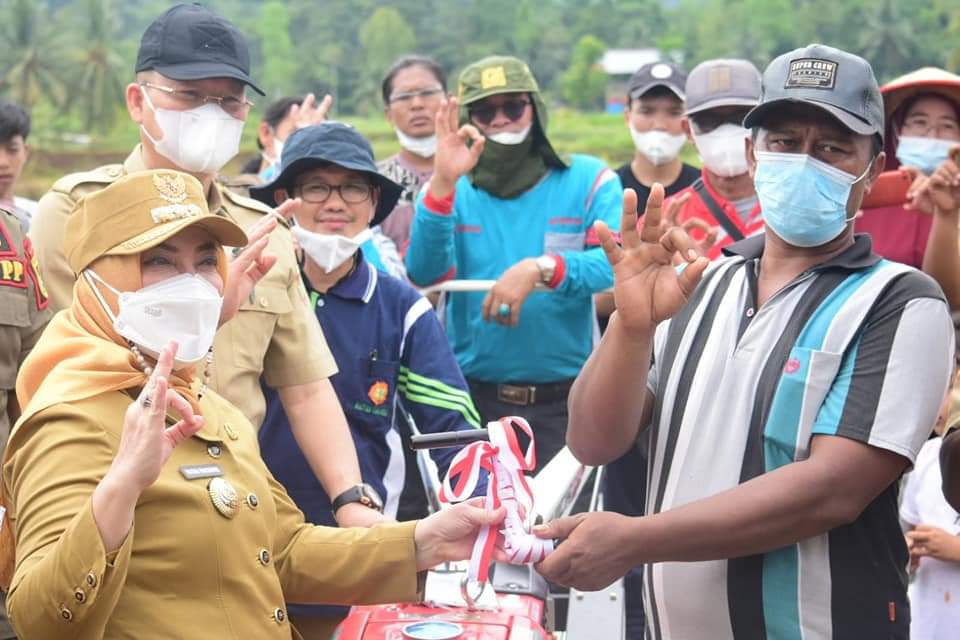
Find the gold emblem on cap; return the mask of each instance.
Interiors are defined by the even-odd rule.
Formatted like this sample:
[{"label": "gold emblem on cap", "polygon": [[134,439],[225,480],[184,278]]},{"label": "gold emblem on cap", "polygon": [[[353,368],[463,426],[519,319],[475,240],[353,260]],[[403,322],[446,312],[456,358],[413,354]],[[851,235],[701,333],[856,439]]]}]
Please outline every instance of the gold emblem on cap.
[{"label": "gold emblem on cap", "polygon": [[215,477],[208,483],[208,492],[214,506],[220,514],[229,519],[235,517],[239,510],[240,502],[238,493],[232,485],[226,480],[221,477]]},{"label": "gold emblem on cap", "polygon": [[196,204],[190,203],[184,204],[188,196],[185,182],[182,175],[173,173],[154,173],[152,181],[161,199],[171,204],[151,209],[151,214],[154,222],[158,224],[201,215],[202,211]]},{"label": "gold emblem on cap", "polygon": [[487,89],[506,86],[507,82],[505,70],[503,66],[496,66],[483,69],[481,72],[481,88],[485,90]]}]

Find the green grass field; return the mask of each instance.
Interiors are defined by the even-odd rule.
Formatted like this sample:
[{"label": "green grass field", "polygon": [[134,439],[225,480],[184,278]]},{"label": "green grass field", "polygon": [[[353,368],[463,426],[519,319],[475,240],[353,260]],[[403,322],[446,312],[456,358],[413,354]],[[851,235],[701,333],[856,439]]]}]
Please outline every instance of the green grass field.
[{"label": "green grass field", "polygon": [[[127,120],[121,120],[111,134],[95,140],[88,145],[57,143],[38,132],[30,140],[34,148],[33,155],[24,172],[18,190],[19,195],[37,198],[47,191],[56,179],[68,173],[86,170],[111,162],[121,162],[138,140],[137,129]],[[550,113],[549,136],[560,153],[576,152],[596,155],[615,168],[632,157],[633,146],[622,116],[596,113],[583,113],[566,109],[555,109]],[[362,118],[346,117],[342,120],[355,126],[372,142],[377,159],[383,159],[400,149],[392,128],[383,118]],[[225,168],[226,175],[236,172],[241,164],[256,153],[254,115],[246,128],[239,156]],[[688,144],[684,149],[683,156],[686,161],[698,164],[694,149]]]}]

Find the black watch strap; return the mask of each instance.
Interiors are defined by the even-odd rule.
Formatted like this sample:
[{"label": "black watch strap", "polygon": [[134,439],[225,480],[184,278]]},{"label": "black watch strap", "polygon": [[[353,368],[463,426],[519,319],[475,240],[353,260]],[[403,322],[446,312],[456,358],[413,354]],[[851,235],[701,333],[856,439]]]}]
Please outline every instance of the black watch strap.
[{"label": "black watch strap", "polygon": [[383,511],[383,501],[372,486],[368,484],[360,484],[347,489],[335,498],[332,503],[332,510],[335,514],[342,507],[351,503],[357,503],[382,513]]}]

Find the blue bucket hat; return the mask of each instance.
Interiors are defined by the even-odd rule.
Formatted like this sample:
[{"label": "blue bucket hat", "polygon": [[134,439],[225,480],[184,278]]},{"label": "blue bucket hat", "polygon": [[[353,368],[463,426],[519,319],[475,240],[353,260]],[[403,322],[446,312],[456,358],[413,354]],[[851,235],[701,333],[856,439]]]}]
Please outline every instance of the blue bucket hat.
[{"label": "blue bucket hat", "polygon": [[273,195],[277,189],[284,189],[291,193],[297,176],[310,169],[325,164],[333,164],[346,169],[368,174],[380,191],[377,207],[370,226],[380,224],[395,207],[403,191],[401,186],[378,172],[371,145],[354,127],[340,122],[325,122],[296,130],[285,141],[282,153],[280,171],[274,180],[261,186],[250,188],[250,196],[272,207],[278,206]]}]

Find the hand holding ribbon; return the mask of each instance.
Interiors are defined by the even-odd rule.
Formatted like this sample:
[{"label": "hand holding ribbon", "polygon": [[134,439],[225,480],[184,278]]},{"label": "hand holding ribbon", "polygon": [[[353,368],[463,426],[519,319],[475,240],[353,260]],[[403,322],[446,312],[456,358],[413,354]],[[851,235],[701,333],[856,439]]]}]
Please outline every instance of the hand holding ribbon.
[{"label": "hand holding ribbon", "polygon": [[[490,442],[475,442],[461,450],[452,462],[440,493],[440,499],[447,503],[464,500],[473,494],[482,470],[487,470],[489,477],[484,507],[488,510],[494,510],[502,506],[506,509],[503,534],[508,561],[513,564],[530,564],[539,562],[553,551],[553,541],[539,538],[528,532],[524,524],[524,514],[533,512],[533,495],[524,473],[536,467],[533,431],[527,420],[517,417],[506,417],[497,422],[490,422],[487,426],[490,436]],[[486,582],[497,539],[497,531],[491,526],[480,531],[471,556],[468,577],[470,581]],[[530,439],[526,451],[521,451],[517,429],[522,430]],[[455,486],[450,485],[455,478]]]}]

